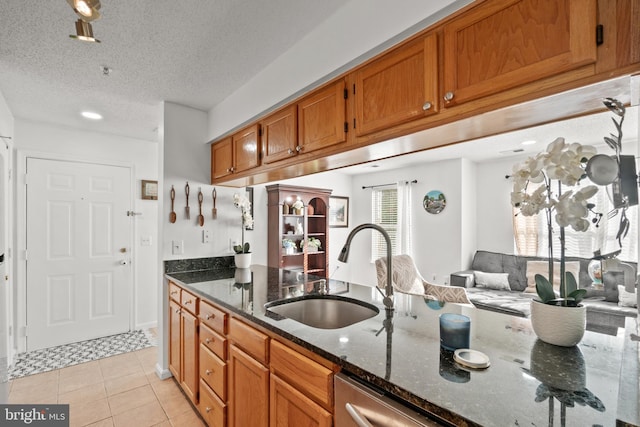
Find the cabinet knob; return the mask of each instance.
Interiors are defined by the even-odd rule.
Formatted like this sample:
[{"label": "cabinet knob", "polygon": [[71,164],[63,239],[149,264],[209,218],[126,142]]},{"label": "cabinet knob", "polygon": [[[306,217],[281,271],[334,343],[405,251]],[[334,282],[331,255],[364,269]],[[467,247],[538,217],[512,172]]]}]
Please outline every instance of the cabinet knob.
[{"label": "cabinet knob", "polygon": [[448,102],[452,101],[454,97],[454,93],[450,91],[448,92],[446,92],[443,98],[444,98],[445,101]]},{"label": "cabinet knob", "polygon": [[212,408],[210,407],[206,407],[205,410],[206,413],[209,413],[210,412]]},{"label": "cabinet knob", "polygon": [[213,341],[209,338],[206,338],[205,341],[206,344],[209,344]]},{"label": "cabinet knob", "polygon": [[294,150],[293,150],[289,148],[287,151],[288,154],[290,155],[295,153]]},{"label": "cabinet knob", "polygon": [[205,317],[206,320],[210,320],[214,318],[215,316],[212,314],[207,314]]},{"label": "cabinet knob", "polygon": [[180,309],[176,309],[175,312],[177,314],[178,314],[182,311]]},{"label": "cabinet knob", "polygon": [[210,375],[212,372],[211,370],[207,369],[205,372],[206,375]]},{"label": "cabinet knob", "polygon": [[430,110],[432,106],[431,102],[428,101],[424,103],[422,107],[423,110],[426,111]]},{"label": "cabinet knob", "polygon": [[171,291],[170,294],[173,295],[177,294],[179,292],[175,290],[173,291]]},{"label": "cabinet knob", "polygon": [[231,172],[235,172],[235,168],[233,167],[231,167],[230,170]]},{"label": "cabinet knob", "polygon": [[227,168],[226,170],[227,172],[231,172],[233,170],[231,168]]},{"label": "cabinet knob", "polygon": [[296,145],[296,151],[299,152],[302,150],[302,147],[298,145],[297,147]]},{"label": "cabinet knob", "polygon": [[184,305],[185,303],[185,305],[193,303],[192,302],[192,300],[188,300],[186,301],[185,301]]}]

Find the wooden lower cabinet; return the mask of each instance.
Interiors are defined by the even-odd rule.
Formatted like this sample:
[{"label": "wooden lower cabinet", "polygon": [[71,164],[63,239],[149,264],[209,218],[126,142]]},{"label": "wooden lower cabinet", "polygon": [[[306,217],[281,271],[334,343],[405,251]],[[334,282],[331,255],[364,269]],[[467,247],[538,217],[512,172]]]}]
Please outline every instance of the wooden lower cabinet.
[{"label": "wooden lower cabinet", "polygon": [[[175,296],[170,296],[169,309],[169,369],[183,389],[185,393],[195,405],[198,401],[198,351],[199,347],[198,332],[198,319],[190,310],[196,310],[195,305],[197,299],[185,291],[181,291],[188,297],[184,301],[190,301],[188,309],[177,303]],[[174,289],[176,284],[171,284]]]},{"label": "wooden lower cabinet", "polygon": [[331,427],[332,423],[332,414],[294,388],[276,375],[272,373],[270,381],[270,427],[279,427],[302,426],[311,427],[315,426],[320,427]]},{"label": "wooden lower cabinet", "polygon": [[229,419],[229,425],[239,427],[268,427],[269,416],[269,369],[232,344],[230,348],[228,389],[230,410]]},{"label": "wooden lower cabinet", "polygon": [[209,427],[225,427],[227,422],[227,406],[209,387],[204,380],[200,379],[200,395],[199,410],[203,418]]}]

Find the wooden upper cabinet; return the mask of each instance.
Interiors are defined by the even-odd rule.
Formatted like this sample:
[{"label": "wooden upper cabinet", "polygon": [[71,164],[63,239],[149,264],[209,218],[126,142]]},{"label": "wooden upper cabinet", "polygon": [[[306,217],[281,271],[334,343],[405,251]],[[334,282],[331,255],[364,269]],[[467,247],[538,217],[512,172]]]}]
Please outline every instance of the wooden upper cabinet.
[{"label": "wooden upper cabinet", "polygon": [[338,144],[346,141],[346,113],[345,84],[344,80],[340,80],[315,92],[299,101],[297,105],[298,117],[298,144],[297,151],[304,153]]},{"label": "wooden upper cabinet", "polygon": [[230,137],[211,145],[211,180],[214,181],[216,180],[232,174],[233,162],[233,149],[232,138]]},{"label": "wooden upper cabinet", "polygon": [[357,71],[354,76],[355,114],[356,120],[355,127],[356,135],[361,136],[402,123],[436,113],[438,109],[438,46],[436,34],[431,34],[385,55]]},{"label": "wooden upper cabinet", "polygon": [[294,104],[279,111],[260,121],[260,125],[262,132],[262,136],[263,163],[270,163],[291,157],[297,153],[296,148],[298,144],[297,137],[297,106]]},{"label": "wooden upper cabinet", "polygon": [[237,173],[245,171],[258,166],[260,158],[259,148],[259,125],[256,123],[240,131],[232,136],[233,144],[233,148],[234,166],[232,172]]},{"label": "wooden upper cabinet", "polygon": [[465,102],[574,69],[596,61],[596,0],[497,0],[483,3],[461,15],[444,26],[444,73],[443,96],[446,106]]}]

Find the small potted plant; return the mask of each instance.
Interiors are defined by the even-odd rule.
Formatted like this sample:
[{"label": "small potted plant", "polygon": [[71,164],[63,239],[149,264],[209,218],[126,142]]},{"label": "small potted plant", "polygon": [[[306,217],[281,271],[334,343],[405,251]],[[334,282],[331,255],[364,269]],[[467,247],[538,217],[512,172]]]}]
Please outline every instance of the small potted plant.
[{"label": "small potted plant", "polygon": [[290,239],[283,239],[282,244],[283,248],[285,249],[284,253],[287,255],[291,255],[294,254],[295,250],[295,243]]},{"label": "small potted plant", "polygon": [[248,268],[251,263],[250,243],[244,241],[244,231],[246,227],[251,227],[253,224],[253,219],[251,213],[251,202],[246,197],[236,193],[233,197],[233,202],[235,207],[240,209],[241,213],[241,244],[233,247],[235,253],[234,260],[237,268]]},{"label": "small potted plant", "polygon": [[322,244],[320,240],[316,238],[312,237],[310,237],[307,242],[307,251],[310,252],[316,252],[321,249]]}]

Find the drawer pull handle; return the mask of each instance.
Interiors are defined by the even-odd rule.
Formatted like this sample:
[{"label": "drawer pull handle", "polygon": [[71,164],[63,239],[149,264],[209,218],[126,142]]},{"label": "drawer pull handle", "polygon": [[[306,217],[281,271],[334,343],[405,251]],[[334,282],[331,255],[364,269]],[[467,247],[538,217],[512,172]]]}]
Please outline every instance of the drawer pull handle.
[{"label": "drawer pull handle", "polygon": [[182,311],[180,309],[176,309],[175,312],[176,313],[178,314]]},{"label": "drawer pull handle", "polygon": [[215,318],[215,315],[211,314],[207,314],[205,317],[206,320],[210,320]]},{"label": "drawer pull handle", "polygon": [[177,294],[179,292],[176,290],[172,291],[171,290],[170,294],[173,295]]},{"label": "drawer pull handle", "polygon": [[212,341],[212,339],[208,338],[206,338],[205,341],[206,344],[210,344]]},{"label": "drawer pull handle", "polygon": [[354,406],[350,403],[346,403],[345,408],[352,419],[358,427],[374,427],[359,410]]},{"label": "drawer pull handle", "polygon": [[188,305],[186,304],[190,304],[194,301],[190,300],[188,300],[183,304]]},{"label": "drawer pull handle", "polygon": [[212,408],[210,407],[206,407],[205,410],[206,413],[209,413],[210,412]]},{"label": "drawer pull handle", "polygon": [[210,375],[212,374],[212,371],[208,369],[205,371],[205,374],[209,376]]}]

